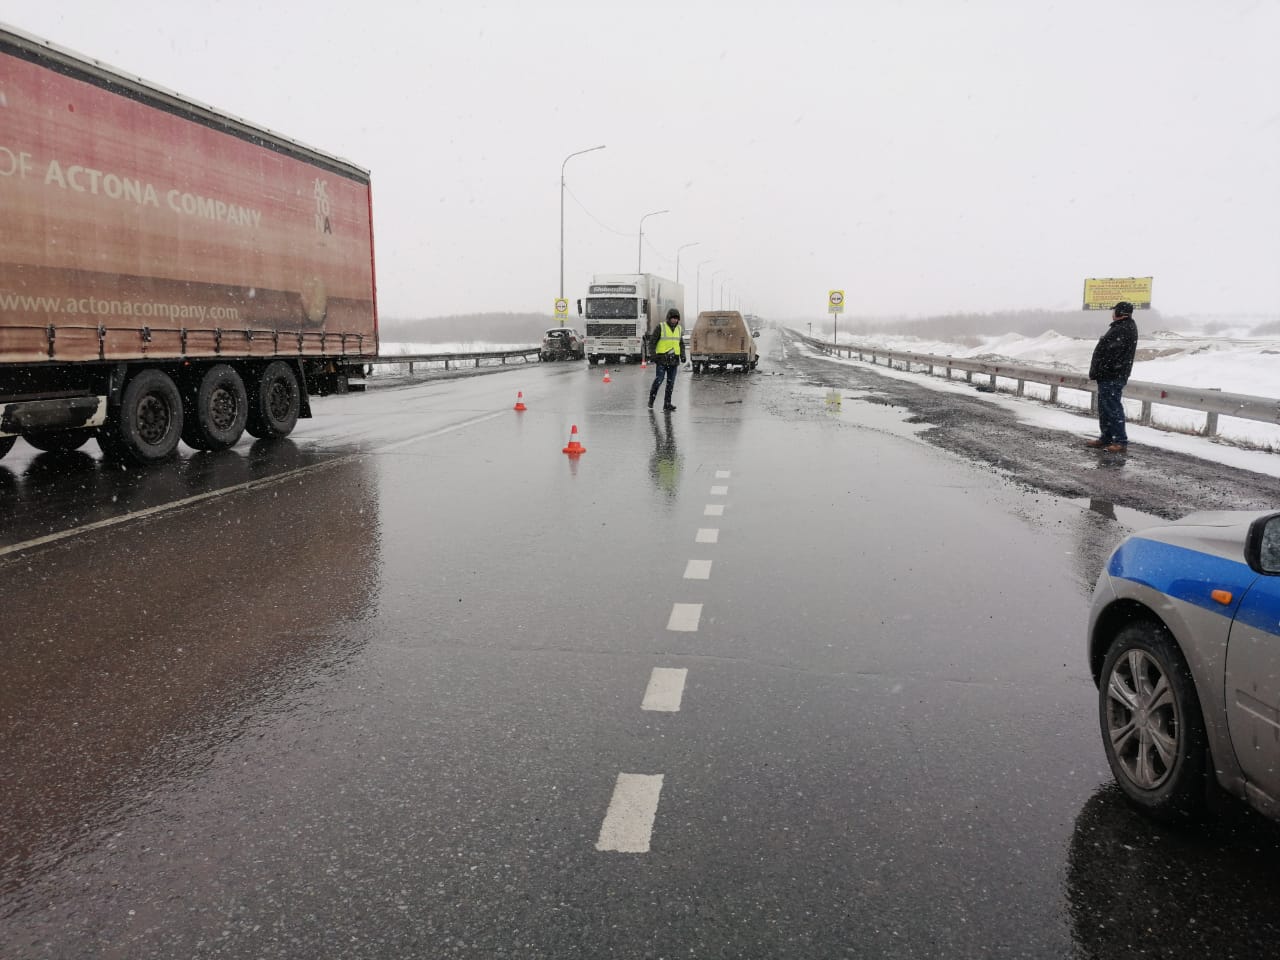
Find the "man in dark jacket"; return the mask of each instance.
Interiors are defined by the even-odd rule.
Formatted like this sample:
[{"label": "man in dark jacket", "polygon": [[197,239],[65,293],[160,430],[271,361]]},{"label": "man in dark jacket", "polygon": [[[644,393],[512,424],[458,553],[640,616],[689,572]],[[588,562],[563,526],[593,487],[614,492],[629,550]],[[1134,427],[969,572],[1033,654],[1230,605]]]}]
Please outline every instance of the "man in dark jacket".
[{"label": "man in dark jacket", "polygon": [[1131,373],[1137,345],[1137,328],[1132,316],[1134,306],[1130,303],[1122,301],[1115,305],[1110,326],[1100,339],[1093,353],[1088,378],[1097,382],[1097,401],[1100,429],[1099,439],[1087,442],[1087,446],[1113,452],[1126,452],[1128,442],[1122,396],[1123,389]]}]

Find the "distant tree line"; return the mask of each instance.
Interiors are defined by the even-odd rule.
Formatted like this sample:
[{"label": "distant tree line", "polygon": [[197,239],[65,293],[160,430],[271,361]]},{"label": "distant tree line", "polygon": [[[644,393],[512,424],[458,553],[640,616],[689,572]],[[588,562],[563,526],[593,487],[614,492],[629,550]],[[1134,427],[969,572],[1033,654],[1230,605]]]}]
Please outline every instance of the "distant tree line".
[{"label": "distant tree line", "polygon": [[[984,313],[955,313],[923,318],[842,316],[837,323],[841,335],[888,334],[977,345],[980,338],[1016,334],[1032,338],[1053,331],[1064,336],[1079,338],[1096,338],[1111,318],[1106,311],[1060,311],[1030,309]],[[1135,318],[1142,332],[1195,329],[1209,335],[1235,325],[1226,323],[1194,324],[1153,309],[1136,311]],[[825,336],[831,336],[832,324],[829,316],[813,323],[815,335],[820,331]],[[1268,326],[1273,334],[1280,331],[1280,321],[1255,328],[1254,335],[1265,336]],[[806,324],[792,322],[792,326],[803,328]]]},{"label": "distant tree line", "polygon": [[[976,346],[980,338],[1013,334],[1035,337],[1053,330],[1064,336],[1088,339],[1097,337],[1110,317],[1105,311],[1026,310],[983,313],[955,313],[923,318],[841,316],[838,327],[842,334],[891,334],[939,340]],[[546,329],[558,323],[550,314],[508,312],[463,314],[428,318],[382,318],[380,325],[383,340],[430,343],[475,342],[510,343],[537,343]],[[1228,329],[1239,329],[1240,325],[1226,320],[1206,323],[1194,323],[1154,310],[1139,310],[1134,317],[1144,335],[1160,330],[1193,331],[1211,336]],[[1280,337],[1280,319],[1255,325],[1250,334],[1256,337]],[[813,323],[814,334],[832,335],[829,315]],[[806,330],[808,321],[796,319],[786,325]],[[580,325],[579,317],[569,317],[568,325]]]},{"label": "distant tree line", "polygon": [[383,340],[425,343],[479,342],[529,344],[539,343],[546,328],[558,324],[553,316],[535,313],[476,313],[428,318],[380,318],[380,333]]}]

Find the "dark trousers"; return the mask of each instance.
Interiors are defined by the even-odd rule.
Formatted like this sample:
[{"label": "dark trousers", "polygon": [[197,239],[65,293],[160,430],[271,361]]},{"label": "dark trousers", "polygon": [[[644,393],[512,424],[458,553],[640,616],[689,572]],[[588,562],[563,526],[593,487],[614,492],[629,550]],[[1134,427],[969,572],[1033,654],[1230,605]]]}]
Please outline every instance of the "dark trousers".
[{"label": "dark trousers", "polygon": [[679,363],[669,366],[657,361],[655,365],[655,376],[649,394],[649,402],[652,404],[665,377],[666,383],[664,404],[671,405],[673,388],[677,372],[679,367]]},{"label": "dark trousers", "polygon": [[1127,440],[1125,414],[1122,402],[1122,392],[1126,382],[1115,380],[1099,380],[1097,384],[1097,397],[1100,432],[1100,439],[1105,443],[1127,445]]}]

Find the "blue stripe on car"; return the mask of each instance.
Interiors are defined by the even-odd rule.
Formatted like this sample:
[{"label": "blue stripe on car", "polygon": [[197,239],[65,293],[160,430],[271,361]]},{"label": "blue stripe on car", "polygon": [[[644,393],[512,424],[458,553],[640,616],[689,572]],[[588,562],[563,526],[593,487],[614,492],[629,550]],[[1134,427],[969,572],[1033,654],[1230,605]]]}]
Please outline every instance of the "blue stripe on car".
[{"label": "blue stripe on car", "polygon": [[[1259,576],[1246,563],[1170,544],[1133,537],[1114,552],[1108,565],[1108,571],[1111,576],[1139,583],[1176,599],[1227,617],[1233,617],[1245,592]],[[1228,590],[1234,598],[1228,606],[1219,603],[1210,596],[1213,590]]]},{"label": "blue stripe on car", "polygon": [[1243,607],[1237,615],[1236,622],[1243,624],[1265,633],[1280,636],[1280,577],[1259,577],[1244,599]]}]

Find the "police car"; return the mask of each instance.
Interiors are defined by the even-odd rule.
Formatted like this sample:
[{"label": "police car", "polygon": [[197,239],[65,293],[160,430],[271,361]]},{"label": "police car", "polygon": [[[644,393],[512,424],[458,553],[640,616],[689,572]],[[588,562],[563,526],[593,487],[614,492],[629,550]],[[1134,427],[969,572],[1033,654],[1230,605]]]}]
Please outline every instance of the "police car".
[{"label": "police car", "polygon": [[1210,771],[1221,786],[1269,817],[1280,819],[1280,512],[1205,512],[1131,535],[1112,553],[1097,583],[1089,619],[1087,656],[1099,696],[1099,716],[1105,751],[1118,785],[1137,806],[1163,820],[1187,819],[1203,812]]}]

